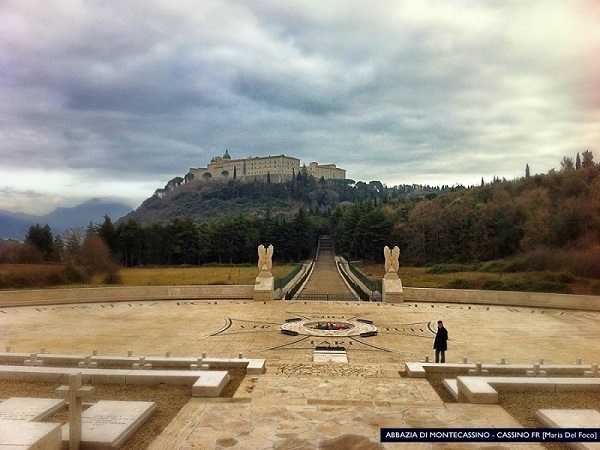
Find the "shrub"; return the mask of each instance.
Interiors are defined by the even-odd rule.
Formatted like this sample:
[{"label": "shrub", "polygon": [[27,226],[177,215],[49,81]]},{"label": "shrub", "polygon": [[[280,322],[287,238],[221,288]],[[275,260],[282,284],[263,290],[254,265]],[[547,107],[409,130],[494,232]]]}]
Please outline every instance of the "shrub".
[{"label": "shrub", "polygon": [[453,280],[445,286],[444,287],[448,289],[469,289],[470,285],[468,280],[460,278],[456,278]]},{"label": "shrub", "polygon": [[63,269],[62,274],[64,279],[62,283],[56,283],[59,284],[66,284],[73,283],[77,284],[87,282],[86,277],[76,267],[69,265]]},{"label": "shrub", "polygon": [[477,270],[481,272],[485,272],[498,273],[506,272],[508,267],[509,263],[508,261],[500,260],[496,260],[494,261],[490,261],[480,264]]},{"label": "shrub", "polygon": [[471,266],[462,264],[438,264],[431,267],[428,271],[428,273],[433,274],[442,274],[462,272],[470,271],[472,269]]},{"label": "shrub", "polygon": [[540,281],[532,286],[534,292],[539,292],[556,293],[560,293],[567,294],[572,292],[569,285],[557,282],[545,281]]},{"label": "shrub", "polygon": [[104,284],[113,285],[122,285],[123,281],[118,271],[112,271],[105,275],[103,282]]},{"label": "shrub", "polygon": [[489,280],[482,285],[482,289],[487,290],[500,290],[502,291],[509,290],[504,282],[499,280]]},{"label": "shrub", "polygon": [[544,275],[544,279],[551,282],[556,283],[561,283],[565,284],[574,283],[576,280],[575,276],[565,272],[560,272],[556,273],[548,273]]}]

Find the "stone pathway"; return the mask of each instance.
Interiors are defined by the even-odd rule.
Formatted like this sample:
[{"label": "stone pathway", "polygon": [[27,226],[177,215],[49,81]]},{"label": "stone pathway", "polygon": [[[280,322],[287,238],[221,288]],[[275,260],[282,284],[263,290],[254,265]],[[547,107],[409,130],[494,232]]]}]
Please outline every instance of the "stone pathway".
[{"label": "stone pathway", "polygon": [[[426,381],[399,380],[396,384],[379,380],[364,385],[364,379],[350,384],[347,380],[287,378],[259,376],[257,386],[247,399],[238,398],[226,403],[208,403],[192,399],[151,446],[149,450],[176,449],[219,449],[232,448],[254,450],[265,449],[340,449],[368,449],[405,448],[430,449],[432,444],[415,444],[379,443],[380,429],[384,427],[438,428],[455,427],[520,427],[500,406],[443,404]],[[501,446],[505,449],[542,449],[541,445],[507,444]],[[455,448],[490,448],[489,444],[460,444]],[[454,448],[450,444],[443,448]]]},{"label": "stone pathway", "polygon": [[337,294],[350,294],[351,292],[346,285],[339,274],[332,249],[325,248],[320,250],[319,255],[314,267],[313,272],[305,286],[300,293],[304,294],[322,293]]},{"label": "stone pathway", "polygon": [[[45,346],[52,353],[90,353],[93,348],[106,355],[126,355],[131,349],[136,356],[164,355],[167,350],[174,356],[197,357],[206,352],[208,357],[237,358],[240,352],[246,358],[262,358],[267,360],[267,373],[247,376],[232,399],[191,399],[150,449],[330,449],[435,448],[456,449],[489,448],[491,444],[388,444],[379,442],[380,427],[518,427],[517,423],[498,405],[444,404],[425,381],[400,377],[404,363],[422,360],[425,355],[433,356],[432,346],[436,320],[444,320],[450,332],[448,363],[459,362],[466,356],[470,362],[494,363],[505,357],[509,364],[534,363],[543,358],[549,364],[572,364],[580,357],[585,364],[598,363],[598,343],[600,339],[600,313],[537,308],[427,303],[384,304],[367,302],[332,301],[328,302],[295,301],[259,302],[229,301],[165,301],[0,308],[0,348],[10,346],[13,352],[32,353]],[[346,320],[356,317],[372,320],[380,332],[371,338],[341,337],[288,336],[281,333],[280,326],[294,316],[314,320]],[[315,346],[340,345],[347,348],[349,364],[312,364]],[[501,444],[504,449],[541,449],[539,445]]]}]

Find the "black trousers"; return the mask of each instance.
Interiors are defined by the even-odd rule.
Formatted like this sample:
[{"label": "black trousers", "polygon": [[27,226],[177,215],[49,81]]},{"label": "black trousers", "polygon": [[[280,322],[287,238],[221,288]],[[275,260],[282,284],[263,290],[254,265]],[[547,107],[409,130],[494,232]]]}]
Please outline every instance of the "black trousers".
[{"label": "black trousers", "polygon": [[438,363],[445,363],[445,350],[440,350],[436,349],[435,352],[435,362]]}]

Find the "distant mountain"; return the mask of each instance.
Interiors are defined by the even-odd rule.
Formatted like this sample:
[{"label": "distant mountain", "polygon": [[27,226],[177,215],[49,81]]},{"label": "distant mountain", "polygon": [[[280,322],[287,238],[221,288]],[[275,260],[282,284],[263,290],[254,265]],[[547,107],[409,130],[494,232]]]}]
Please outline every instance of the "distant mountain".
[{"label": "distant mountain", "polygon": [[68,228],[85,227],[91,222],[96,223],[101,223],[106,213],[114,223],[121,217],[128,213],[133,209],[129,206],[115,201],[95,198],[74,207],[60,207],[45,215],[39,216],[22,213],[16,213],[0,210],[0,238],[6,239],[10,238],[23,240],[30,226],[38,223],[42,225],[48,224],[54,235],[60,234]]}]

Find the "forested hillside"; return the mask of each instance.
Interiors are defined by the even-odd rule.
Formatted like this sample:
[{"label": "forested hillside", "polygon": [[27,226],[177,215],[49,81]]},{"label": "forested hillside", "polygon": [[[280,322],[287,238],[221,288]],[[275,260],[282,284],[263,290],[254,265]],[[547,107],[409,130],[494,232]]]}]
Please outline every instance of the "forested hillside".
[{"label": "forested hillside", "polygon": [[169,181],[164,189],[157,189],[155,195],[143,202],[137,210],[124,217],[120,222],[133,219],[142,224],[156,223],[167,223],[178,217],[189,216],[198,221],[214,219],[240,213],[263,218],[266,214],[291,216],[301,208],[322,213],[332,212],[340,203],[365,200],[384,201],[408,197],[420,197],[432,193],[440,193],[450,190],[447,186],[439,187],[404,185],[389,188],[378,181],[366,182],[349,180],[318,180],[302,172],[292,181],[283,183],[247,182],[232,180],[227,181],[185,180],[179,177]]},{"label": "forested hillside", "polygon": [[[99,236],[115,259],[124,266],[223,263],[255,263],[258,244],[274,244],[276,261],[297,262],[310,257],[320,234],[328,233],[334,236],[337,252],[351,259],[379,262],[383,260],[382,248],[386,245],[401,247],[401,265],[433,265],[443,263],[490,271],[554,270],[585,277],[600,278],[600,166],[594,163],[591,152],[585,152],[583,161],[566,158],[561,162],[561,170],[521,178],[509,181],[496,179],[491,183],[469,188],[460,187],[420,190],[407,186],[388,188],[377,182],[328,181],[300,176],[293,182],[281,184],[228,182],[224,183],[190,182],[147,200],[134,214],[114,224],[107,215],[104,222],[81,232],[52,237],[51,230],[44,228],[47,245],[35,252],[38,260],[62,261],[69,258],[90,233]],[[0,259],[13,262],[23,258],[18,255],[33,255],[28,249],[37,246],[33,228],[28,235],[22,252],[13,245],[0,254]]]},{"label": "forested hillside", "polygon": [[583,276],[600,276],[600,167],[593,163],[590,151],[583,163],[572,164],[570,159],[562,160],[562,171],[552,171],[544,175],[527,176],[513,181],[496,181],[490,184],[466,189],[460,188],[439,196],[416,199],[403,199],[378,205],[363,202],[337,209],[332,215],[331,224],[338,251],[345,253],[354,258],[378,259],[382,245],[400,245],[403,263],[415,265],[456,262],[467,263],[491,261],[513,257],[514,270],[539,269],[565,270]]}]

